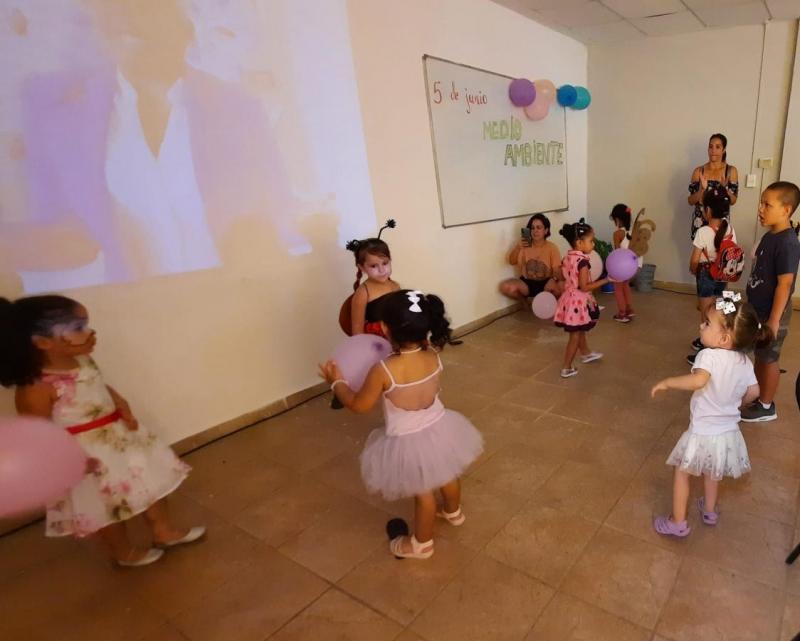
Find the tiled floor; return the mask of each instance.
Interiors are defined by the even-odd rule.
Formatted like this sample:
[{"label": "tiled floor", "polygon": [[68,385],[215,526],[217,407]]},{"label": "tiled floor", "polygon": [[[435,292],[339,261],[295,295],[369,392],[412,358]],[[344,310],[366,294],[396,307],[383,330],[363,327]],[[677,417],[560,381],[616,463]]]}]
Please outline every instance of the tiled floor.
[{"label": "tiled floor", "polygon": [[651,516],[670,510],[671,471],[663,461],[688,421],[688,394],[673,392],[651,401],[648,389],[661,377],[688,371],[684,358],[696,324],[693,297],[659,292],[637,297],[639,317],[627,327],[610,321],[611,311],[589,336],[592,348],[606,352],[604,361],[581,367],[577,378],[558,379],[564,333],[524,312],[500,320],[445,351],[445,404],[468,415],[485,435],[486,452],[464,478],[464,507],[469,519],[461,529],[438,524],[435,556],[429,561],[397,561],[388,554],[383,524],[392,516],[410,517],[411,500],[389,504],[364,492],[356,461],[365,436],[382,421],[378,412],[364,417],[328,410],[328,398],[318,398],[290,412],[223,439],[188,456],[196,471],[174,497],[174,510],[188,522],[206,522],[210,536],[201,544],[171,551],[153,567],[129,570],[114,568],[90,544],[43,538],[41,522],[0,539],[0,638],[11,640],[217,641],[307,640],[400,641],[752,641],[789,640],[800,628],[800,566],[785,567],[783,558],[800,537],[797,519],[800,478],[800,434],[793,382],[800,363],[800,321],[795,322],[785,347],[778,422],[742,426],[755,467],[751,475],[722,485],[720,525],[709,529],[691,512],[694,533],[685,540],[667,540],[652,533]]}]

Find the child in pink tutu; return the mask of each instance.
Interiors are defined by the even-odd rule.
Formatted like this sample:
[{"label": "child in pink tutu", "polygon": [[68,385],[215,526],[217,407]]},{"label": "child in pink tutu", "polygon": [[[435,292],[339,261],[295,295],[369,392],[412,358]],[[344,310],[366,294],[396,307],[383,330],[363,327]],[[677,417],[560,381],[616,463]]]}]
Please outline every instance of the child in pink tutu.
[{"label": "child in pink tutu", "polygon": [[[390,551],[398,558],[428,559],[434,553],[433,528],[437,515],[457,527],[466,520],[461,508],[459,475],[483,452],[482,437],[471,423],[459,413],[445,409],[439,398],[440,378],[443,367],[437,351],[449,341],[451,332],[442,301],[437,297],[416,291],[402,290],[383,296],[381,312],[383,330],[396,349],[395,353],[372,368],[360,390],[352,391],[336,364],[330,361],[320,366],[320,372],[344,406],[358,413],[368,412],[382,397],[386,426],[370,433],[361,456],[361,473],[367,488],[388,500],[415,497],[415,527],[412,536],[398,536],[390,541]],[[434,493],[438,488],[445,504],[438,507]]]},{"label": "child in pink tutu", "polygon": [[585,334],[594,327],[599,317],[599,308],[591,292],[608,283],[609,279],[605,278],[595,281],[591,280],[589,254],[595,246],[594,230],[582,218],[579,222],[564,225],[559,232],[568,242],[572,248],[562,260],[562,270],[566,283],[564,292],[558,301],[558,305],[553,322],[570,334],[565,353],[564,363],[560,373],[561,378],[573,377],[579,372],[572,366],[576,353],[580,353],[581,363],[588,363],[601,359],[603,354],[590,351]]},{"label": "child in pink tutu", "polygon": [[752,363],[745,353],[756,347],[767,345],[772,341],[772,331],[766,323],[759,322],[756,312],[749,303],[741,302],[741,294],[727,291],[710,307],[700,328],[700,338],[704,348],[697,355],[691,374],[665,379],[656,384],[651,391],[653,398],[660,391],[671,389],[693,391],[690,404],[690,423],[667,459],[667,464],[674,466],[672,515],[655,517],[653,525],[658,534],[685,538],[691,531],[686,517],[691,475],[704,477],[704,495],[696,504],[704,523],[712,526],[718,523],[717,501],[719,481],[725,476],[737,478],[751,469],[746,445],[738,424],[741,418],[740,409],[758,397],[759,387]]},{"label": "child in pink tutu", "polygon": [[[157,561],[168,547],[193,542],[205,534],[204,526],[182,528],[173,523],[164,499],[182,483],[190,468],[175,455],[169,446],[137,421],[124,398],[104,382],[99,370],[90,355],[96,345],[95,332],[89,326],[87,310],[79,303],[61,295],[23,297],[13,302],[0,298],[0,340],[3,356],[0,360],[0,385],[16,388],[16,406],[19,413],[47,418],[74,435],[88,459],[85,477],[69,492],[46,509],[46,535],[51,537],[96,535],[107,547],[114,560],[121,566],[143,566]],[[153,535],[153,547],[138,548],[128,539],[125,523],[137,514],[143,515]]]}]

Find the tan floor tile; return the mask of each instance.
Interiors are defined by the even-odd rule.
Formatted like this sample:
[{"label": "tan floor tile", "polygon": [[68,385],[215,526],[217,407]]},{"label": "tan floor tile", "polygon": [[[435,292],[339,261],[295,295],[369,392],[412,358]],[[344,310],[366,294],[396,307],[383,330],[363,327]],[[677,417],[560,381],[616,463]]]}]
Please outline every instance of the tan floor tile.
[{"label": "tan floor tile", "polygon": [[589,544],[562,584],[561,590],[648,629],[652,629],[675,581],[681,558],[666,550],[603,527]]},{"label": "tan floor tile", "polygon": [[435,538],[435,554],[429,560],[397,560],[389,553],[387,540],[385,548],[376,550],[338,583],[339,587],[356,598],[401,624],[408,625],[431,601],[441,590],[465,565],[476,554],[474,550],[458,543],[441,538]]},{"label": "tan floor tile", "polygon": [[346,495],[313,479],[304,477],[299,482],[280,489],[265,499],[247,507],[235,517],[234,522],[248,533],[269,544],[278,547],[322,519],[330,512],[352,500]]},{"label": "tan floor tile", "polygon": [[559,462],[543,458],[539,458],[531,446],[524,446],[517,444],[510,444],[500,449],[476,468],[470,472],[470,478],[482,483],[498,492],[507,492],[523,497],[531,497],[536,489],[551,477],[559,466]]},{"label": "tan floor tile", "polygon": [[171,624],[166,624],[159,628],[152,633],[141,638],[140,641],[188,641],[187,637],[183,635],[180,631]]},{"label": "tan floor tile", "polygon": [[624,492],[629,481],[624,477],[587,464],[567,461],[552,474],[544,485],[537,489],[532,500],[534,504],[554,507],[572,514],[576,514],[584,518],[602,522]]},{"label": "tan floor tile", "polygon": [[[232,518],[247,506],[267,497],[276,490],[298,480],[297,475],[286,467],[263,459],[244,461],[212,475],[195,476],[196,468],[181,486],[182,493],[226,518]],[[248,479],[244,484],[242,479]]]},{"label": "tan floor tile", "polygon": [[524,641],[651,641],[651,632],[566,594],[557,593]]},{"label": "tan floor tile", "polygon": [[783,614],[783,600],[779,591],[708,563],[699,560],[687,561],[682,566],[673,591],[662,612],[656,632],[676,641],[759,641],[778,638]]},{"label": "tan floor tile", "polygon": [[471,478],[462,480],[462,506],[467,519],[461,526],[451,526],[441,519],[437,520],[435,536],[454,541],[477,550],[482,549],[523,506],[525,498],[513,493],[500,491],[491,485]]},{"label": "tan floor tile", "polygon": [[[797,597],[800,602],[800,559],[794,561],[791,565],[787,566],[787,572],[785,589],[791,594]],[[794,550],[795,546],[800,545],[800,529],[795,531],[793,539],[789,547],[787,548],[785,556],[787,556]]]},{"label": "tan floor tile", "polygon": [[598,524],[552,508],[532,506],[524,509],[512,519],[503,529],[486,547],[486,553],[493,558],[536,578],[556,588],[597,530]]},{"label": "tan floor tile", "polygon": [[339,641],[394,641],[401,630],[401,626],[395,622],[357,602],[349,596],[335,589],[330,589],[278,632],[269,641],[305,641],[312,640],[323,641],[329,639]]},{"label": "tan floor tile", "polygon": [[465,365],[457,368],[451,368],[445,371],[442,378],[442,386],[444,390],[456,387],[467,393],[476,393],[491,397],[498,397],[521,382],[523,377],[509,375],[495,372],[489,375],[478,367]]},{"label": "tan floor tile", "polygon": [[385,512],[354,499],[346,504],[330,512],[322,519],[285,543],[279,549],[281,553],[314,572],[332,582],[337,581],[378,547],[383,547],[386,541],[385,528],[389,515]]},{"label": "tan floor tile", "polygon": [[172,624],[193,641],[231,641],[261,641],[283,625],[321,595],[328,587],[327,583],[267,546],[263,545],[251,553],[247,565],[243,567],[223,586],[206,595],[198,604],[184,611],[173,620]]},{"label": "tan floor tile", "polygon": [[313,469],[356,445],[355,440],[330,427],[311,424],[304,424],[301,430],[297,431],[292,438],[283,443],[263,451],[264,458],[286,467],[296,472],[303,473]]},{"label": "tan floor tile", "polygon": [[800,442],[778,437],[772,436],[758,429],[764,424],[743,424],[743,432],[751,462],[754,468],[763,466],[785,477],[794,478],[800,477]]},{"label": "tan floor tile", "polygon": [[582,441],[594,430],[592,425],[551,414],[544,414],[532,425],[527,437],[523,442],[533,445],[535,450],[542,456],[556,460],[564,460],[576,451],[580,446]]},{"label": "tan floor tile", "polygon": [[603,427],[595,426],[588,430],[578,448],[569,456],[570,460],[594,465],[611,471],[615,471],[621,475],[632,477],[646,459],[653,444],[652,438],[647,435],[636,435],[626,434]]},{"label": "tan floor tile", "polygon": [[539,614],[553,595],[553,589],[507,566],[480,554],[476,559],[443,590],[411,625],[413,629],[432,641],[462,641],[466,639],[500,641],[516,641],[522,639],[532,626]]},{"label": "tan floor tile", "polygon": [[418,634],[409,628],[405,629],[394,641],[428,641],[422,637]]},{"label": "tan floor tile", "polygon": [[781,641],[792,641],[797,634],[800,633],[800,600],[788,594],[786,597],[781,630]]},{"label": "tan floor tile", "polygon": [[562,386],[551,384],[528,377],[502,395],[502,400],[535,409],[548,410],[566,398],[569,394],[569,390]]},{"label": "tan floor tile", "polygon": [[[786,584],[787,568],[784,562],[787,552],[791,548],[793,530],[789,526],[744,513],[726,512],[724,503],[720,502],[721,517],[717,526],[711,527],[699,524],[694,527],[687,553],[687,562],[691,564],[690,558],[697,558],[734,571],[753,580],[761,581],[782,590]],[[696,509],[692,501],[691,509]]]},{"label": "tan floor tile", "polygon": [[487,395],[472,392],[470,393],[464,392],[456,388],[454,389],[443,388],[440,397],[446,408],[459,412],[471,419],[476,414],[494,402],[494,398]]},{"label": "tan floor tile", "polygon": [[504,403],[498,402],[492,404],[475,415],[474,419],[476,424],[485,438],[493,438],[499,441],[506,442],[516,441],[521,442],[531,442],[533,426],[542,415],[541,411],[531,409],[524,406],[508,402]]},{"label": "tan floor tile", "polygon": [[60,557],[78,552],[81,546],[73,537],[45,538],[45,521],[37,521],[12,533],[0,536],[0,580],[5,580],[39,565],[50,562]]},{"label": "tan floor tile", "polygon": [[800,480],[780,475],[763,466],[754,468],[751,472],[737,479],[725,479],[720,488],[720,502],[724,505],[726,510],[744,512],[793,526],[795,522],[797,500]]}]

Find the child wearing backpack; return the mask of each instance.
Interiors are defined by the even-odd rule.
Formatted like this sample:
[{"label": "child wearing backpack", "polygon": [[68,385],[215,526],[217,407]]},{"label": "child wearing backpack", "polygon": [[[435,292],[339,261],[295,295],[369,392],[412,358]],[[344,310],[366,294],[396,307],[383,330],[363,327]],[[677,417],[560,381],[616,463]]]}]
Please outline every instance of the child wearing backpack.
[{"label": "child wearing backpack", "polygon": [[[708,224],[699,228],[693,240],[693,250],[690,260],[690,271],[696,276],[698,304],[701,323],[705,322],[710,308],[725,289],[727,282],[735,282],[740,278],[744,265],[744,253],[741,247],[737,244],[735,231],[729,222],[729,201],[721,197],[709,195],[704,202],[704,216]],[[704,347],[697,337],[690,345],[696,352]],[[694,364],[695,354],[686,357],[689,364]]]}]

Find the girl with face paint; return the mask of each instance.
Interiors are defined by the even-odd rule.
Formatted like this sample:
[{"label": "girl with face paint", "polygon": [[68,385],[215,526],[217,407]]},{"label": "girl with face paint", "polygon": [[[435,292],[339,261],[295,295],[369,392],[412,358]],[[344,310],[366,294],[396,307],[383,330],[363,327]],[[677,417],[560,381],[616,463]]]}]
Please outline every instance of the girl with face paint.
[{"label": "girl with face paint", "polygon": [[[66,495],[46,509],[46,535],[53,537],[72,535],[78,537],[96,536],[108,549],[113,559],[122,566],[148,565],[164,555],[164,548],[197,540],[205,533],[205,527],[180,528],[171,522],[164,498],[182,483],[191,468],[176,457],[171,448],[138,422],[124,398],[104,382],[97,366],[90,356],[96,344],[95,331],[90,327],[87,310],[78,302],[62,296],[49,295],[23,298],[12,302],[0,297],[0,385],[16,388],[16,406],[19,414],[44,417],[72,433],[87,455],[86,476]],[[153,547],[145,548],[134,545],[128,537],[125,522],[137,514],[143,515],[152,532]]]},{"label": "girl with face paint", "polygon": [[[399,290],[401,286],[391,279],[392,271],[391,253],[386,242],[380,239],[380,233],[387,227],[392,228],[396,225],[392,219],[379,232],[379,237],[349,241],[346,248],[354,253],[357,272],[353,287],[354,293],[351,298],[351,335],[370,333],[385,337],[380,325],[379,300],[385,295]],[[367,280],[362,281],[365,275]]]}]

